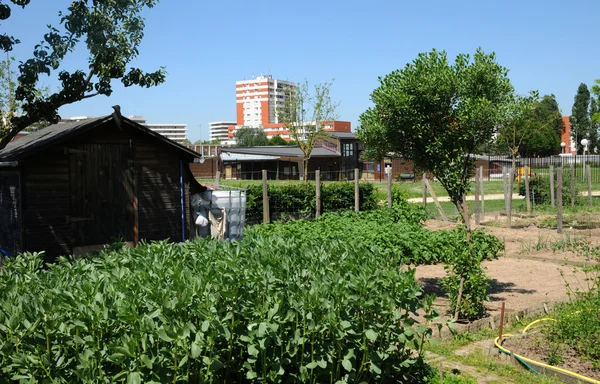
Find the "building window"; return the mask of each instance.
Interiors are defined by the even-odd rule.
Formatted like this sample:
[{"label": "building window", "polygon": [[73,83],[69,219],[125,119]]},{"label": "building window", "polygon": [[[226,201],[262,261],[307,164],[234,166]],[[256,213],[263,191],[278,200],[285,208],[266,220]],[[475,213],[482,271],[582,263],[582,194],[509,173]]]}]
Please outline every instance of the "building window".
[{"label": "building window", "polygon": [[354,155],[354,147],[352,143],[344,143],[342,147],[342,156],[346,157],[350,157]]}]

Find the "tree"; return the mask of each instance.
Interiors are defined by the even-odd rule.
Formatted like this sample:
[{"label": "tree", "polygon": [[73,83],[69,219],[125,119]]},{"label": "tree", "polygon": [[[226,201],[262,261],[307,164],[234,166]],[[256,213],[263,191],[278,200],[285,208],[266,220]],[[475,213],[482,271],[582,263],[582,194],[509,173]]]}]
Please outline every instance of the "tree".
[{"label": "tree", "polygon": [[591,127],[591,124],[589,112],[590,102],[590,93],[586,84],[581,83],[578,88],[577,93],[574,99],[574,104],[572,110],[572,114],[570,118],[571,130],[571,135],[575,141],[578,154],[582,153],[583,149],[580,142],[584,137],[589,139]]},{"label": "tree", "polygon": [[[432,173],[447,191],[467,228],[466,235],[467,248],[445,268],[449,275],[442,282],[453,308],[464,317],[471,318],[479,316],[486,310],[483,304],[489,285],[489,280],[481,266],[481,256],[475,251],[471,237],[469,218],[464,200],[474,169],[475,161],[470,155],[478,148],[490,143],[495,129],[501,121],[507,105],[513,95],[513,89],[507,77],[508,70],[496,63],[494,54],[486,54],[479,48],[471,59],[470,55],[460,54],[451,65],[444,52],[435,51],[419,54],[414,61],[384,77],[379,79],[380,85],[371,95],[374,106],[360,116],[361,124],[357,135],[365,142],[376,143],[375,154],[388,150],[394,152],[413,162],[419,170]],[[459,305],[457,299],[460,294],[462,298]]]},{"label": "tree", "polygon": [[[110,96],[112,92],[112,80],[118,79],[127,87],[134,85],[149,87],[157,85],[165,81],[166,71],[162,68],[150,74],[128,64],[139,56],[138,48],[143,38],[144,20],[140,13],[147,8],[152,8],[159,0],[80,0],[71,2],[66,12],[59,12],[60,20],[58,27],[50,26],[42,41],[34,48],[33,57],[19,64],[18,84],[14,91],[14,99],[17,105],[1,122],[0,131],[0,149],[4,148],[17,133],[36,123],[44,120],[53,123],[59,121],[58,109],[65,105],[100,95]],[[66,56],[78,47],[88,49],[88,68],[72,71],[60,70],[61,65]],[[40,75],[52,76],[56,72],[61,87],[58,91],[45,95],[40,93]],[[0,48],[8,53],[19,41],[16,37],[5,34],[0,36]],[[7,20],[11,15],[11,8],[0,0],[0,20]],[[14,4],[24,8],[29,4],[30,0],[8,0]]]},{"label": "tree", "polygon": [[283,139],[280,135],[276,135],[271,139],[269,141],[269,145],[272,146],[287,146],[288,144],[288,142]]},{"label": "tree", "polygon": [[333,82],[320,83],[315,85],[312,94],[307,80],[305,82],[293,88],[289,88],[286,92],[283,108],[278,111],[278,120],[286,126],[290,133],[291,139],[297,143],[303,154],[303,160],[304,182],[308,183],[308,165],[310,155],[318,139],[326,135],[324,128],[325,123],[337,119],[336,110],[339,104],[332,101],[330,94],[331,87]]},{"label": "tree", "polygon": [[237,131],[235,137],[238,146],[242,147],[265,146],[269,144],[266,134],[262,128],[240,127]]},{"label": "tree", "polygon": [[468,227],[469,222],[464,200],[474,169],[474,159],[469,156],[478,147],[490,142],[495,129],[501,120],[507,104],[511,98],[513,89],[507,76],[508,70],[496,63],[494,54],[486,54],[479,48],[471,60],[470,55],[462,54],[458,55],[453,65],[449,63],[445,52],[434,51],[421,54],[404,68],[379,79],[380,85],[370,96],[375,105],[360,116],[361,125],[357,132],[362,141],[376,146],[375,153],[394,152],[415,163],[416,167],[423,171],[432,173],[442,184]]},{"label": "tree", "polygon": [[537,92],[532,92],[528,97],[516,96],[509,104],[506,115],[498,130],[498,135],[495,145],[496,150],[500,152],[509,152],[512,158],[512,167],[516,165],[516,156],[528,157],[536,155],[543,156],[549,156],[554,155],[560,151],[561,136],[565,129],[559,108],[554,95],[545,95],[540,101]]},{"label": "tree", "polygon": [[187,139],[182,140],[181,144],[186,145],[192,145],[191,141],[190,140],[186,138]]},{"label": "tree", "polygon": [[[20,113],[22,104],[15,99],[15,92],[18,84],[17,73],[13,69],[14,57],[11,57],[7,55],[5,60],[0,61],[0,139],[2,136],[3,128],[9,124],[11,117]],[[25,128],[26,131],[33,132],[49,125],[46,120],[41,120]],[[37,97],[47,97],[49,93],[49,88],[45,86],[40,85],[37,90]]]},{"label": "tree", "polygon": [[599,139],[600,131],[599,133],[600,125],[600,121],[598,113],[598,100],[591,96],[590,103],[590,126],[589,139],[590,143],[588,145],[589,153],[600,153],[600,144]]}]

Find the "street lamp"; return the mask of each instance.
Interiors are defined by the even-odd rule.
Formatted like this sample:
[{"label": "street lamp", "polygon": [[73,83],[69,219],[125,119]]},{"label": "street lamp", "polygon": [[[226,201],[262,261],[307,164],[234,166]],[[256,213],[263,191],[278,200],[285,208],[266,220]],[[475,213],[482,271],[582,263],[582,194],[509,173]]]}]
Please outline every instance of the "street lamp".
[{"label": "street lamp", "polygon": [[561,142],[560,147],[561,145],[561,153],[564,154],[565,152],[566,143],[565,142]]}]

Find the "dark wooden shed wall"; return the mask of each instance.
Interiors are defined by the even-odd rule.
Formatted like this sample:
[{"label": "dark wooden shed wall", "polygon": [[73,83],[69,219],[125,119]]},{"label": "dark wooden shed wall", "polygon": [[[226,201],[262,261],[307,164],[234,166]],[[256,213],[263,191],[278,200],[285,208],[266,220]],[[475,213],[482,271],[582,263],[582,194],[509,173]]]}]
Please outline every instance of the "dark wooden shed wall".
[{"label": "dark wooden shed wall", "polygon": [[0,247],[8,252],[13,256],[21,251],[21,223],[20,198],[20,176],[19,171],[11,170],[0,170]]},{"label": "dark wooden shed wall", "polygon": [[[139,240],[157,240],[168,239],[181,242],[182,236],[181,216],[180,159],[186,164],[191,160],[159,140],[126,126],[120,131],[110,121],[103,126],[98,127],[80,136],[55,145],[21,161],[24,183],[24,248],[28,251],[45,251],[50,257],[72,253],[75,243],[74,228],[77,224],[72,221],[74,209],[72,196],[73,190],[79,188],[78,184],[86,175],[77,174],[72,167],[74,156],[82,156],[76,152],[104,145],[113,148],[131,146],[135,182],[132,193],[137,196],[138,215],[137,220]],[[184,171],[184,233],[189,233],[189,179]],[[122,235],[125,241],[133,241],[133,227],[130,231],[113,235]],[[132,214],[134,203],[132,198],[130,202],[124,202],[123,212],[130,210]],[[93,175],[95,181],[103,179]],[[73,153],[65,153],[65,148]],[[86,173],[94,170],[87,168]],[[103,239],[106,243],[112,239]],[[134,222],[132,218],[131,228]]]}]

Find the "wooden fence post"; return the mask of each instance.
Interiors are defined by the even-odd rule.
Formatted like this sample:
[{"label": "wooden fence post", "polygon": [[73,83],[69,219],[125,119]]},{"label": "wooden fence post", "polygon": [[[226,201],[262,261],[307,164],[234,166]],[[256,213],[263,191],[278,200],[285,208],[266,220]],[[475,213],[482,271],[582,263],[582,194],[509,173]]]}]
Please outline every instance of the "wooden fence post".
[{"label": "wooden fence post", "polygon": [[355,211],[358,212],[360,208],[360,203],[359,176],[359,169],[355,168],[354,172],[355,186]]},{"label": "wooden fence post", "polygon": [[475,224],[478,225],[480,224],[480,209],[479,202],[480,188],[479,173],[479,169],[476,170],[475,179],[475,199],[474,203],[475,207]]},{"label": "wooden fence post", "polygon": [[593,203],[592,198],[592,185],[591,172],[591,168],[589,164],[587,166],[586,164],[586,169],[588,185],[588,198],[589,204],[591,207]]},{"label": "wooden fence post", "polygon": [[574,207],[575,203],[575,168],[573,164],[571,164],[570,172],[571,176],[570,184],[571,200],[571,206]]},{"label": "wooden fence post", "polygon": [[510,169],[510,173],[508,176],[508,205],[507,220],[508,226],[510,229],[512,222],[512,204],[513,186],[514,174],[515,170],[512,166]]},{"label": "wooden fence post", "polygon": [[480,176],[480,185],[481,205],[481,215],[483,220],[485,220],[485,201],[484,194],[485,196],[484,189],[484,183],[483,170],[483,166],[480,166],[479,170]]},{"label": "wooden fence post", "polygon": [[524,173],[525,193],[527,212],[529,215],[531,212],[531,202],[530,198],[529,179],[529,173],[530,171],[529,166],[525,166],[524,169]]},{"label": "wooden fence post", "polygon": [[388,199],[387,201],[388,209],[391,209],[392,207],[392,175],[391,168],[390,170],[387,174],[387,189]]},{"label": "wooden fence post", "polygon": [[319,217],[321,214],[321,187],[320,170],[317,169],[315,172],[316,192],[316,199],[315,206],[316,208],[315,217]]},{"label": "wooden fence post", "polygon": [[557,233],[562,234],[563,230],[562,214],[563,202],[563,185],[562,181],[563,181],[562,173],[563,169],[558,167],[557,172]]},{"label": "wooden fence post", "polygon": [[423,178],[422,176],[423,184],[423,205],[425,209],[427,205],[427,189],[426,182],[427,178],[426,173],[423,173]]},{"label": "wooden fence post", "polygon": [[554,180],[555,182],[554,175],[554,166],[552,165],[550,165],[550,187],[551,207],[554,208],[555,208],[555,185]]},{"label": "wooden fence post", "polygon": [[504,192],[505,210],[506,215],[508,218],[508,171],[509,167],[504,167],[502,168],[503,188]]},{"label": "wooden fence post", "polygon": [[263,197],[263,223],[269,223],[270,221],[269,205],[268,192],[267,175],[268,177],[267,170],[262,170],[262,175]]}]

